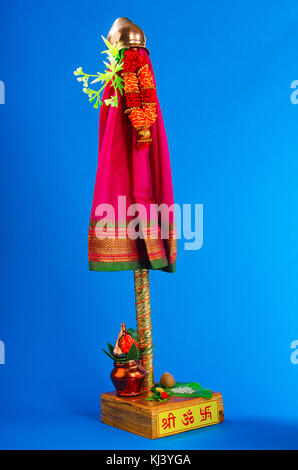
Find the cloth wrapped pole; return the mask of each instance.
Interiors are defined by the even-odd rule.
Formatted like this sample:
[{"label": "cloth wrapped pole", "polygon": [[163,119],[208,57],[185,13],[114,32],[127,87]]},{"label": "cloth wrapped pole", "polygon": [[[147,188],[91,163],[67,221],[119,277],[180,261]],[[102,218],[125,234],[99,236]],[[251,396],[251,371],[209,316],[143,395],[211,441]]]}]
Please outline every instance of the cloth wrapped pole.
[{"label": "cloth wrapped pole", "polygon": [[148,351],[144,353],[141,359],[141,363],[146,371],[146,376],[143,385],[143,391],[147,391],[151,389],[154,384],[153,360],[152,341],[152,332],[151,313],[150,296],[149,273],[148,269],[136,269],[134,273],[135,295],[136,309],[137,331],[139,344],[141,349],[146,348],[151,346]]},{"label": "cloth wrapped pole", "polygon": [[[169,219],[161,224],[161,215],[158,211],[160,207],[172,208],[174,203],[168,143],[159,102],[156,96],[153,68],[147,51],[140,48],[136,53],[146,64],[145,70],[150,71],[154,85],[154,97],[157,117],[150,127],[150,131],[152,142],[142,149],[138,147],[139,134],[126,113],[127,107],[126,97],[118,92],[118,108],[104,105],[100,109],[98,166],[90,221],[88,243],[89,267],[91,271],[111,271],[144,269],[161,270],[171,273],[175,272],[177,249],[176,231],[173,211],[169,210]],[[130,234],[130,224],[138,217],[140,236],[136,238]],[[104,89],[103,100],[111,99],[115,93],[112,86],[108,85]],[[128,214],[128,210],[138,206],[138,213]],[[135,122],[133,113],[131,118]],[[107,205],[111,208],[107,212]]]}]

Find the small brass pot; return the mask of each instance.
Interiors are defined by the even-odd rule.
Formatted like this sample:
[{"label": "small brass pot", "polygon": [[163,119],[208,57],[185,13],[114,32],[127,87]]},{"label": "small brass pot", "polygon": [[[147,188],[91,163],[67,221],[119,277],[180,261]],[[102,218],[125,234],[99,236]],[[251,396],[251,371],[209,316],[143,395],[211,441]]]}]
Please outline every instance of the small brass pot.
[{"label": "small brass pot", "polygon": [[118,396],[123,396],[127,397],[132,396],[137,396],[141,394],[142,386],[146,373],[145,369],[142,367],[138,361],[130,361],[123,364],[115,362],[114,367],[110,375],[112,381],[116,389]]}]

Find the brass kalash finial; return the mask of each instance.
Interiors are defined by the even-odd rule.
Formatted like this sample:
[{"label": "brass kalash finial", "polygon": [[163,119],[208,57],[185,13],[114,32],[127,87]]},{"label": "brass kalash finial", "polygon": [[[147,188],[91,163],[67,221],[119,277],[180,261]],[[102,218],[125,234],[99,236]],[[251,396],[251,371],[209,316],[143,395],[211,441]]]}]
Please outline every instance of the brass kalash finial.
[{"label": "brass kalash finial", "polygon": [[119,41],[120,45],[120,49],[127,47],[141,47],[146,49],[146,38],[144,33],[141,28],[126,17],[120,17],[115,20],[109,32],[107,37],[108,41],[112,44]]}]

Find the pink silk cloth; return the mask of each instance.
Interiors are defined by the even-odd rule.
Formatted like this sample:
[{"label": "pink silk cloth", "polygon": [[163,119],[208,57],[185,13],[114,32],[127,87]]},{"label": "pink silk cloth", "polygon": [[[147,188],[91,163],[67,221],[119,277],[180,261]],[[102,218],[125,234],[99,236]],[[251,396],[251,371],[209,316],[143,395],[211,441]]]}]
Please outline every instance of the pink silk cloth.
[{"label": "pink silk cloth", "polygon": [[[137,134],[125,112],[126,107],[125,98],[118,93],[118,107],[107,106],[103,104],[100,110],[98,166],[89,228],[88,245],[89,269],[96,271],[110,271],[145,268],[150,269],[159,269],[169,272],[175,272],[177,248],[175,227],[173,211],[170,211],[166,236],[161,234],[160,215],[154,209],[150,211],[151,204],[166,204],[169,208],[174,202],[169,153],[167,139],[160,107],[157,99],[157,118],[151,128],[152,141],[148,147],[139,151],[136,146]],[[126,209],[133,204],[142,205],[148,213],[145,217],[143,210],[137,211],[133,217],[131,213],[124,221],[123,210],[119,211],[119,196],[125,196]],[[141,237],[131,237],[128,225],[137,215]],[[104,212],[98,208],[102,204],[109,204],[113,207],[115,215],[114,221],[109,211]],[[111,98],[114,92],[112,87],[106,85],[103,95],[103,100]],[[145,49],[139,48],[140,53],[145,56],[151,72],[154,78],[152,66],[148,53]],[[104,227],[101,231],[98,237],[98,227]],[[101,236],[104,231],[106,236]]]}]

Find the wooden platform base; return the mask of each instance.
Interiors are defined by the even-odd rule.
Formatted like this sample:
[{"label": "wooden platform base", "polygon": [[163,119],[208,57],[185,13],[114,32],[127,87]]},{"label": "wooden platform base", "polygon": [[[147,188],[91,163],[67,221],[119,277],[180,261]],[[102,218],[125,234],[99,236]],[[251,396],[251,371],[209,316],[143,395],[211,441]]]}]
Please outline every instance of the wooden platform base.
[{"label": "wooden platform base", "polygon": [[152,439],[179,433],[219,423],[223,421],[224,417],[222,395],[214,391],[212,399],[195,398],[169,397],[168,402],[147,401],[145,396],[133,398],[122,398],[117,396],[115,391],[107,393],[103,393],[101,397],[101,418],[102,422],[121,429]]}]

